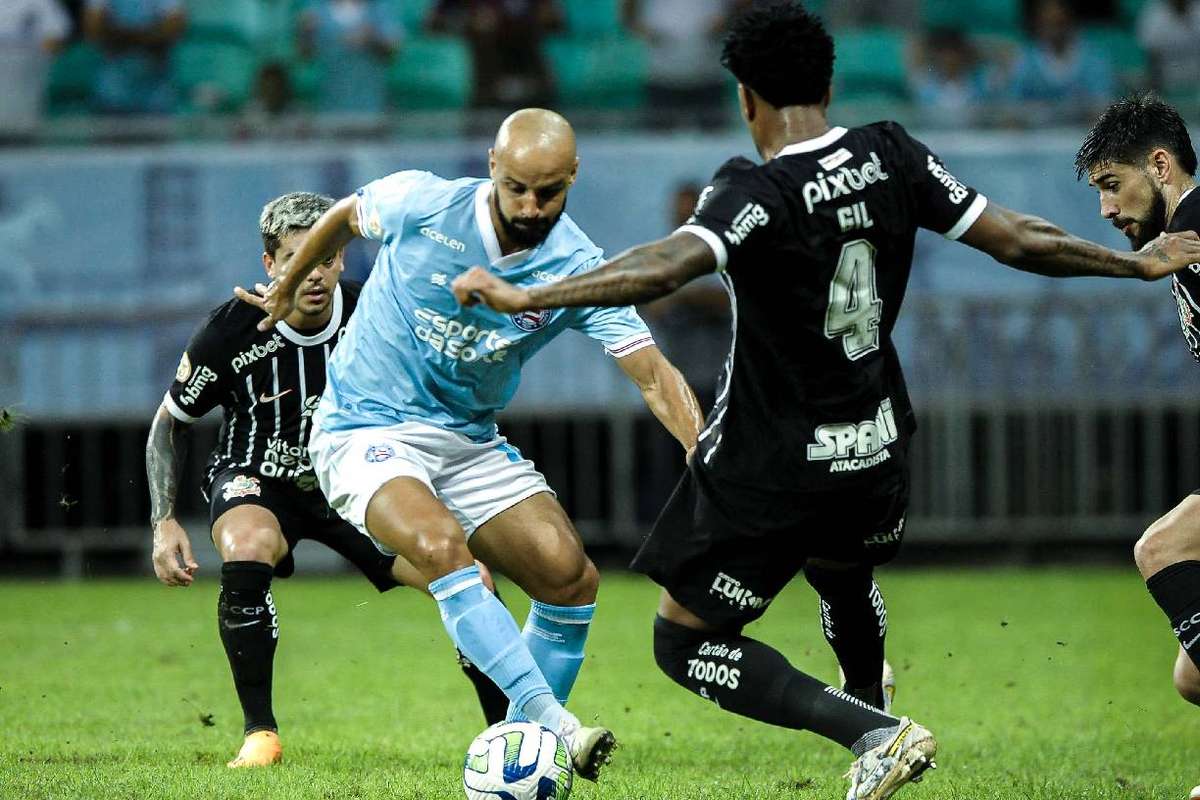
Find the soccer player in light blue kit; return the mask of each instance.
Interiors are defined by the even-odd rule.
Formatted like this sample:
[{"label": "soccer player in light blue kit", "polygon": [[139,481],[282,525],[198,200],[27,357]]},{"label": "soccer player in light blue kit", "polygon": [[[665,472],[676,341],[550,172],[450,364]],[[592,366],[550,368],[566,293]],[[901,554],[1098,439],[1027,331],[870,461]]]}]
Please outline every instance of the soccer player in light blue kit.
[{"label": "soccer player in light blue kit", "polygon": [[[497,433],[494,416],[516,392],[521,365],[557,334],[573,328],[600,342],[639,388],[652,411],[689,452],[703,422],[690,387],[654,345],[647,328],[632,308],[584,309],[511,315],[458,305],[449,287],[454,278],[480,263],[509,281],[530,286],[559,280],[600,266],[603,254],[562,210],[578,167],[573,133],[567,121],[553,112],[525,108],[502,124],[489,158],[491,179],[447,180],[422,171],[399,172],[373,182],[338,203],[317,222],[280,277],[254,294],[238,289],[238,296],[267,312],[264,329],[288,314],[304,277],[325,257],[359,234],[383,243],[345,336],[329,360],[327,387],[313,421],[309,454],[330,506],[384,548],[402,554],[426,577],[450,637],[510,697],[510,719],[533,719],[565,737],[578,775],[594,780],[616,743],[609,729],[584,726],[563,707],[582,663],[584,643],[595,606],[598,575],[577,534],[540,473]],[[483,587],[474,557],[511,577],[534,601],[522,633],[506,609]]]}]

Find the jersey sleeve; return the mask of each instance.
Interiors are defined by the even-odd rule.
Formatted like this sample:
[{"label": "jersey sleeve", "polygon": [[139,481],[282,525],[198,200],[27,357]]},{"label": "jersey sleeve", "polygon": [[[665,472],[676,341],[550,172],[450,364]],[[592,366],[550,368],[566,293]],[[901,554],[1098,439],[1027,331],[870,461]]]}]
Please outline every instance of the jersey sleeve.
[{"label": "jersey sleeve", "polygon": [[171,415],[181,422],[194,423],[219,404],[224,392],[230,358],[227,347],[213,316],[194,334],[181,358],[173,380],[163,400],[163,404]]},{"label": "jersey sleeve", "polygon": [[[616,358],[622,358],[655,343],[647,326],[635,309],[631,305],[621,307],[595,307],[579,309],[576,319],[572,327],[604,345],[606,353]],[[598,259],[587,271],[601,265],[602,261]]]},{"label": "jersey sleeve", "polygon": [[676,232],[688,232],[701,238],[713,250],[718,271],[735,270],[742,261],[748,261],[754,252],[764,247],[771,237],[770,229],[772,220],[779,213],[775,193],[763,181],[754,179],[753,164],[745,159],[738,158],[726,163],[715,175],[713,181],[700,195],[695,212]]},{"label": "jersey sleeve", "polygon": [[416,188],[431,177],[431,172],[408,170],[394,173],[369,183],[357,191],[358,201],[357,213],[359,229],[364,237],[385,243],[401,232],[408,211],[414,199],[411,195]]},{"label": "jersey sleeve", "polygon": [[954,240],[962,236],[981,215],[987,204],[986,197],[962,182],[947,170],[941,159],[921,142],[913,138],[898,125],[893,125],[909,168],[908,178],[915,196],[918,225]]}]

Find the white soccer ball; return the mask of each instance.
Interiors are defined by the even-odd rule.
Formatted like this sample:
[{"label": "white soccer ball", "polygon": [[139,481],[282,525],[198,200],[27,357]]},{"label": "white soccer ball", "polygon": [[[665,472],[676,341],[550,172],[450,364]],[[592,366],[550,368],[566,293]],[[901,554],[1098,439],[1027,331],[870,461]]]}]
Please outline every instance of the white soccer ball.
[{"label": "white soccer ball", "polygon": [[533,722],[502,722],[489,727],[476,737],[467,750],[463,772],[463,786],[468,800],[568,800],[572,786],[573,770],[570,755],[565,742],[553,732]]}]

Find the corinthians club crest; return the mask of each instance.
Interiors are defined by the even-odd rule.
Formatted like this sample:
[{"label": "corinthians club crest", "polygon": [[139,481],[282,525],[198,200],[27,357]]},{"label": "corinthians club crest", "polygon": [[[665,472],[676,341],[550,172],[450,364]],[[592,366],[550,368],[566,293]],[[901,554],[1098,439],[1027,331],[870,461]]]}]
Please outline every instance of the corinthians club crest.
[{"label": "corinthians club crest", "polygon": [[536,310],[531,310],[509,315],[514,324],[523,331],[532,332],[543,328],[550,320],[552,313],[551,309]]}]

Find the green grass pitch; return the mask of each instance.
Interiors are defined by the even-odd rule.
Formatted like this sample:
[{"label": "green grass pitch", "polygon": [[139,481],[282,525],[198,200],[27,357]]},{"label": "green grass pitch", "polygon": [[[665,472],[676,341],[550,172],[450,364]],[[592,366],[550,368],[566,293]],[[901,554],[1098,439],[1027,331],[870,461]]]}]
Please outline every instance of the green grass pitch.
[{"label": "green grass pitch", "polygon": [[[240,714],[216,631],[214,582],[183,590],[162,588],[151,579],[77,584],[9,582],[0,585],[0,798],[250,799],[461,798],[460,769],[465,746],[484,724],[430,600],[406,589],[379,597],[362,579],[294,579],[275,583],[281,628],[275,694],[285,751],[285,765],[269,770],[232,772],[223,766],[240,744]],[[1104,798],[1181,800],[1200,779],[1200,711],[1175,696],[1168,676],[1177,645],[1131,566],[1109,570],[885,571],[879,580],[889,604],[889,655],[899,674],[897,709],[928,725],[940,739],[939,769],[897,796],[914,800]],[[849,754],[811,734],[777,729],[727,714],[670,683],[653,665],[649,635],[657,589],[637,576],[606,574],[588,656],[571,705],[584,719],[598,718],[614,729],[623,745],[599,786],[576,780],[577,798],[843,798]],[[814,596],[802,581],[783,594],[749,634],[777,644],[799,667],[832,681],[837,667],[820,633]]]}]

